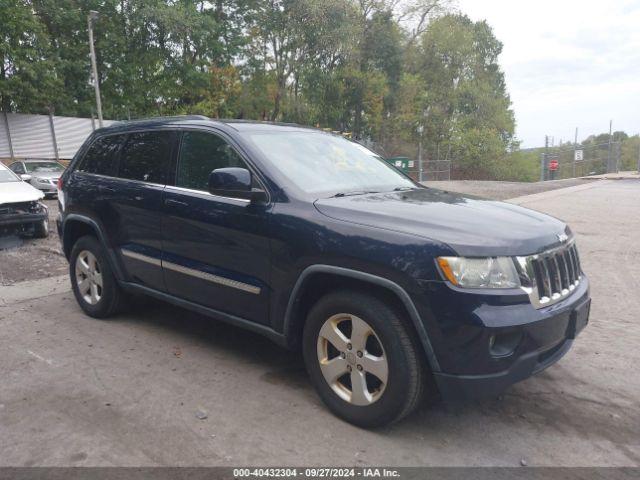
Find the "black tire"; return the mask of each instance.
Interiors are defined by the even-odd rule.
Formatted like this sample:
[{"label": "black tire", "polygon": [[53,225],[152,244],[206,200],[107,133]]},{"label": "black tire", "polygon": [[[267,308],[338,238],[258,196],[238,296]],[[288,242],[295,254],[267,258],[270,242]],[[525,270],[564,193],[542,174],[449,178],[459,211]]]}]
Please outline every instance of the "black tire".
[{"label": "black tire", "polygon": [[33,234],[34,238],[47,238],[49,235],[49,223],[48,218],[34,224],[33,229]]},{"label": "black tire", "polygon": [[[431,384],[428,380],[430,374],[428,366],[412,328],[398,311],[390,305],[370,295],[356,291],[343,291],[328,294],[319,300],[313,307],[307,317],[303,333],[303,353],[305,362],[311,381],[319,395],[331,411],[339,417],[355,425],[366,428],[373,428],[396,422],[411,413],[421,401],[426,387]],[[373,403],[362,406],[353,404],[338,395],[325,379],[321,369],[318,348],[320,332],[326,321],[339,314],[349,314],[364,320],[371,328],[382,346],[388,367],[387,383]],[[352,356],[348,360],[359,361]],[[352,374],[348,372],[349,382]]]},{"label": "black tire", "polygon": [[[116,314],[122,311],[126,305],[127,301],[127,297],[118,284],[112,270],[105,251],[103,247],[100,243],[93,235],[84,236],[77,240],[72,249],[70,257],[70,277],[74,294],[79,305],[86,314],[94,318],[107,318]],[[78,260],[78,256],[84,252],[90,252],[96,259],[102,279],[102,286],[100,289],[100,299],[94,304],[89,303],[83,296],[79,287],[76,274],[76,265]]]}]

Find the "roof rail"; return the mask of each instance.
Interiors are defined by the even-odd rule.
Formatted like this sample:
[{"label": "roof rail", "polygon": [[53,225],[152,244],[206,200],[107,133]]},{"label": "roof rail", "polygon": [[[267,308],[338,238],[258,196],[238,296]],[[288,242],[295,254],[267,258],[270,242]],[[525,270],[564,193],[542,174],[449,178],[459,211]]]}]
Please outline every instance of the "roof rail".
[{"label": "roof rail", "polygon": [[182,120],[210,120],[210,118],[204,115],[177,115],[173,116],[165,116],[147,117],[129,120],[121,120],[116,122],[115,124],[123,124],[143,122],[163,121]]}]

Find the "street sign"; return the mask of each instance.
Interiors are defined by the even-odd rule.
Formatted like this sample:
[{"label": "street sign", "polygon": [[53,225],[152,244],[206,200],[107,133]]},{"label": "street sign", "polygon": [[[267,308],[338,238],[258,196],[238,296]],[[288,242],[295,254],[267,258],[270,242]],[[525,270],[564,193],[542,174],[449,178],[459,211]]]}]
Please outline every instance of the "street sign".
[{"label": "street sign", "polygon": [[558,161],[557,159],[552,159],[550,162],[549,166],[549,170],[552,171],[557,171],[559,166]]},{"label": "street sign", "polygon": [[584,159],[584,151],[582,150],[575,150],[574,159],[574,161],[583,161]]}]

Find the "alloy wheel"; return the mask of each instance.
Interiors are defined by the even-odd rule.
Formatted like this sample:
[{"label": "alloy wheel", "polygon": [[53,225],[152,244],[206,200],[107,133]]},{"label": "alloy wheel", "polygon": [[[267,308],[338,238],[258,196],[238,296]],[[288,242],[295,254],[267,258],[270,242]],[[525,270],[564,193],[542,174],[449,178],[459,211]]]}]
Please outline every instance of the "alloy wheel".
[{"label": "alloy wheel", "polygon": [[94,254],[87,250],[84,250],[79,253],[76,260],[75,269],[76,281],[79,293],[85,302],[91,305],[97,304],[102,297],[103,289],[103,280],[100,266]]},{"label": "alloy wheel", "polygon": [[322,374],[329,385],[336,394],[345,401],[356,406],[366,406],[374,403],[381,397],[387,385],[389,368],[387,359],[381,342],[374,330],[367,322],[352,314],[344,313],[331,316],[325,321],[319,332],[317,342],[317,356]]}]

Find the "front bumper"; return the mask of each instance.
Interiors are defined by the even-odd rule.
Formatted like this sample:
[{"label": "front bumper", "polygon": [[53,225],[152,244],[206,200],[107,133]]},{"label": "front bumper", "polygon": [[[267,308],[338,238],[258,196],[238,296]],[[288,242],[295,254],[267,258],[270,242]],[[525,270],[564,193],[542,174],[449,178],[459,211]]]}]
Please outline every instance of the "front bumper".
[{"label": "front bumper", "polygon": [[[527,303],[503,304],[481,302],[472,311],[456,309],[454,315],[459,315],[458,319],[463,318],[462,324],[445,332],[448,356],[441,372],[433,372],[442,397],[447,401],[453,401],[471,398],[484,398],[498,395],[511,385],[538,373],[557,362],[568,352],[577,336],[588,323],[590,307],[589,282],[584,275],[582,282],[573,294],[555,305],[537,310]],[[502,336],[518,338],[510,354],[494,355],[490,352],[490,338]]]},{"label": "front bumper", "polygon": [[5,204],[0,205],[0,233],[4,234],[11,233],[18,231],[26,231],[30,229],[36,224],[48,218],[48,210],[47,206],[40,202],[35,201],[33,202],[21,202]]},{"label": "front bumper", "polygon": [[37,189],[48,195],[58,194],[57,193],[57,185],[51,184],[46,184],[35,182],[34,182],[30,184]]},{"label": "front bumper", "polygon": [[43,213],[27,214],[20,214],[0,216],[0,233],[6,233],[18,230],[26,230],[41,221],[48,218],[48,212]]}]

